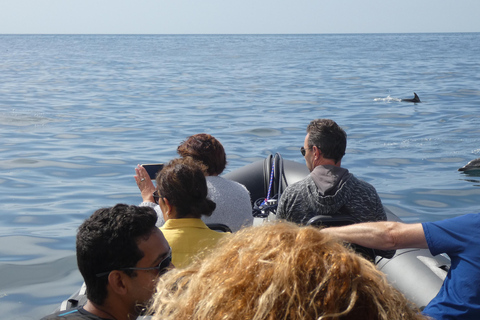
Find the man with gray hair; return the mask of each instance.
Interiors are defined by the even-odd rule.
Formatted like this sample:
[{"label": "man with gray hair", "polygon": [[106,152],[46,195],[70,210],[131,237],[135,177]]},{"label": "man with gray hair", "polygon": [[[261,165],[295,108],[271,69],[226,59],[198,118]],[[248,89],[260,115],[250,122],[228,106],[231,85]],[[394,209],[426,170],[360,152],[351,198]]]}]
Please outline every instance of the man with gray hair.
[{"label": "man with gray hair", "polygon": [[[375,221],[386,220],[386,214],[379,196],[373,186],[368,183],[357,178],[346,169],[341,167],[341,161],[345,153],[347,142],[347,134],[335,121],[328,119],[317,119],[310,122],[307,128],[307,133],[303,145],[300,150],[305,159],[307,166],[311,173],[304,179],[287,187],[280,198],[277,211],[277,216],[282,219],[301,224],[305,224],[313,217],[319,215],[346,215],[356,222]],[[392,251],[380,255],[389,256],[393,255]]]}]

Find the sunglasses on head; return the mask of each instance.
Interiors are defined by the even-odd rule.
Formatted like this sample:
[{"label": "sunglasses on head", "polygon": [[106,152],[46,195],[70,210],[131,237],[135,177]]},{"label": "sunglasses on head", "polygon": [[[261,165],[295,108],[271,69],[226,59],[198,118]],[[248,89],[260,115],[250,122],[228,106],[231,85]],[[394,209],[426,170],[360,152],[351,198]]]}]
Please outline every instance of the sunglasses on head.
[{"label": "sunglasses on head", "polygon": [[[144,268],[135,267],[119,268],[118,270],[124,271],[125,270],[142,270],[146,271],[153,270],[157,270],[158,272],[158,276],[160,276],[164,274],[168,271],[171,264],[172,256],[172,252],[170,247],[168,254],[167,255],[157,266]],[[107,271],[109,272],[104,272],[96,274],[96,277],[101,277],[110,274],[111,271]]]}]

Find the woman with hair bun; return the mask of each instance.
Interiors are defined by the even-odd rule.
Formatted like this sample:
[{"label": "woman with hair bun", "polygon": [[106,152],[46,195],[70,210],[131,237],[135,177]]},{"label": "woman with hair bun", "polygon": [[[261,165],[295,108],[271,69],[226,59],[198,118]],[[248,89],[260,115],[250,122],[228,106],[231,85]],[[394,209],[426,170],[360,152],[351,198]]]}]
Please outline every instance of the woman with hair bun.
[{"label": "woman with hair bun", "polygon": [[204,251],[216,244],[218,240],[228,234],[214,231],[208,228],[201,219],[202,216],[210,216],[216,207],[216,203],[207,198],[208,190],[202,165],[190,158],[176,159],[169,162],[158,174],[156,180],[157,189],[155,193],[155,200],[158,204],[162,212],[165,224],[160,228],[172,249],[172,263],[178,268],[183,268],[189,265],[197,255],[202,255]]},{"label": "woman with hair bun", "polygon": [[249,193],[245,186],[235,181],[229,180],[220,176],[227,164],[225,151],[223,145],[216,138],[209,134],[202,133],[189,136],[177,149],[177,153],[183,158],[191,158],[203,164],[206,168],[205,172],[209,197],[218,205],[211,216],[201,218],[206,223],[219,223],[227,225],[233,232],[238,231],[241,227],[253,225],[252,205]]},{"label": "woman with hair bun", "polygon": [[[208,190],[208,197],[216,203],[216,208],[211,215],[203,215],[201,219],[208,224],[222,224],[226,225],[234,232],[245,226],[251,226],[253,223],[252,206],[249,191],[240,183],[220,177],[227,164],[225,150],[221,143],[214,137],[209,134],[202,133],[190,136],[178,146],[177,151],[182,158],[187,158],[192,159],[202,165],[206,179]],[[139,206],[149,206],[155,209],[159,217],[157,225],[162,226],[165,222],[162,216],[159,206],[155,204],[152,195],[155,188],[144,168],[140,165],[135,169],[136,173],[135,179],[142,196],[143,201]]]}]

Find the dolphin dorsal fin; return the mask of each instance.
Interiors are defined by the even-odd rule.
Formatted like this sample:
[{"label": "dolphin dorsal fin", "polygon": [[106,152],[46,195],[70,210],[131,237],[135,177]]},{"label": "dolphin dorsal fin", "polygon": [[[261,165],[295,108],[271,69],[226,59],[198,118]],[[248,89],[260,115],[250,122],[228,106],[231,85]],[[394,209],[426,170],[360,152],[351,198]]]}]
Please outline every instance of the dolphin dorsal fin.
[{"label": "dolphin dorsal fin", "polygon": [[421,102],[417,94],[414,92],[414,97],[413,101],[416,102]]}]

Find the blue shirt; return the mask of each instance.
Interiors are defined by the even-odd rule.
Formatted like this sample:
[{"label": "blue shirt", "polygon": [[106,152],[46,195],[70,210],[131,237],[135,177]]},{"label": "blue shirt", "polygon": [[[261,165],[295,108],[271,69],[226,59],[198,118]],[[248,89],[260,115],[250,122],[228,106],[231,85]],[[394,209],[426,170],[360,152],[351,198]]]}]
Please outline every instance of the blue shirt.
[{"label": "blue shirt", "polygon": [[423,312],[437,320],[456,319],[461,319],[476,320],[480,319],[480,213],[478,214],[469,214],[453,218],[435,222],[422,223],[423,228],[429,249],[432,255],[437,255],[441,253],[447,253],[451,260],[451,266],[446,278],[438,294],[425,308]]}]

